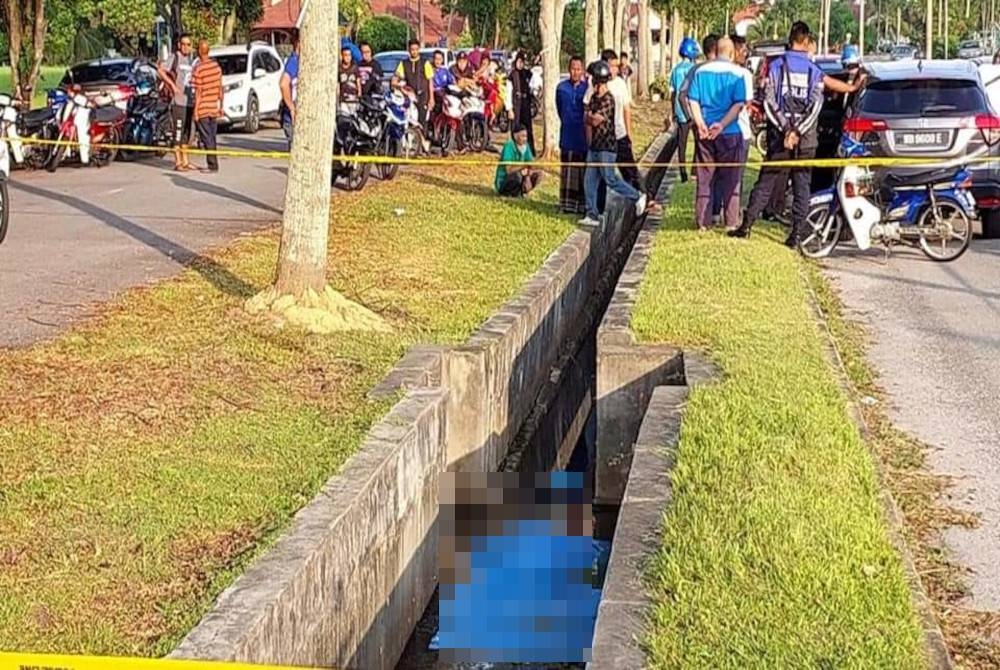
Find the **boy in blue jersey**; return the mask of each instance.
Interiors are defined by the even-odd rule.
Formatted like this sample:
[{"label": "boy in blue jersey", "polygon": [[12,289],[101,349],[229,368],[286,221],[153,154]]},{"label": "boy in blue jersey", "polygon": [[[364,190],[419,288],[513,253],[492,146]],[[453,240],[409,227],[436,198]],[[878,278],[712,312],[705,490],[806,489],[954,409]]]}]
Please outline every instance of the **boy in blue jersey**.
[{"label": "boy in blue jersey", "polygon": [[733,61],[735,50],[732,40],[727,37],[718,40],[716,60],[702,66],[694,73],[688,92],[692,119],[698,133],[696,144],[698,166],[695,171],[698,179],[695,213],[698,230],[708,230],[712,224],[712,193],[713,179],[717,181],[723,203],[724,219],[727,226],[734,228],[739,224],[740,214],[739,188],[740,168],[743,151],[743,137],[738,121],[740,113],[751,99],[752,91],[748,90],[744,74]]}]

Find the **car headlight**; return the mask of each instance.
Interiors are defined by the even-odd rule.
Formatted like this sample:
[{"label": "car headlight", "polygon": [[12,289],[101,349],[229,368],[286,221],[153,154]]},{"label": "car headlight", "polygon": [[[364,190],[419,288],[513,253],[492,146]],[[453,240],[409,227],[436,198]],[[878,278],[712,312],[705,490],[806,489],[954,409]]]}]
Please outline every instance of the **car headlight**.
[{"label": "car headlight", "polygon": [[238,89],[242,87],[243,83],[242,81],[238,81],[231,83],[224,86],[224,94],[234,90]]}]

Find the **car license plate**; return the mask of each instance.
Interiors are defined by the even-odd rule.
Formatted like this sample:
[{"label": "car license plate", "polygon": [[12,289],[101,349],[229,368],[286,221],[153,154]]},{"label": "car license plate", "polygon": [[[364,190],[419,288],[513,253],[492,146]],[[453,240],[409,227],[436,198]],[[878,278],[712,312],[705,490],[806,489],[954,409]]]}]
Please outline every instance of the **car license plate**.
[{"label": "car license plate", "polygon": [[910,147],[941,146],[948,144],[949,135],[947,131],[928,131],[926,132],[916,132],[896,133],[896,137],[897,143],[903,146]]}]

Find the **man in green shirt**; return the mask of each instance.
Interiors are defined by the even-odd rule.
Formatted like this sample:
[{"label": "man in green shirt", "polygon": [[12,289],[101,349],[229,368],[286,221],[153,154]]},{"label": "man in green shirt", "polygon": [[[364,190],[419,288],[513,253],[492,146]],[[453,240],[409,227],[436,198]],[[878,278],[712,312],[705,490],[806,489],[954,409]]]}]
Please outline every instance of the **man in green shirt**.
[{"label": "man in green shirt", "polygon": [[520,125],[514,128],[511,139],[504,145],[496,172],[495,181],[495,188],[499,195],[507,197],[522,197],[538,186],[543,174],[538,170],[534,170],[525,165],[509,165],[505,163],[529,163],[533,161],[534,157],[528,143],[527,129]]}]

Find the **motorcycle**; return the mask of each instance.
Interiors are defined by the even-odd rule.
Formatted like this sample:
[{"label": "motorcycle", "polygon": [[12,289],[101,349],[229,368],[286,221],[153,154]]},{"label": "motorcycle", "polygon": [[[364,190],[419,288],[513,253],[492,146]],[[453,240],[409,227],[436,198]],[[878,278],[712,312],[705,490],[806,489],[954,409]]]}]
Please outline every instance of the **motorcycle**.
[{"label": "motorcycle", "polygon": [[462,118],[461,123],[461,143],[471,151],[478,152],[485,150],[489,142],[489,132],[486,117],[486,105],[481,88],[469,92],[461,101]]},{"label": "motorcycle", "polygon": [[529,81],[529,89],[531,93],[530,107],[531,119],[537,118],[541,107],[540,102],[542,94],[543,82],[542,67],[537,65],[531,68],[531,75]]},{"label": "motorcycle", "polygon": [[420,120],[419,110],[417,106],[417,100],[415,92],[411,89],[403,87],[402,93],[407,99],[407,125],[401,147],[403,157],[408,158],[415,156],[429,153],[429,142],[426,138],[424,127]]},{"label": "motorcycle", "polygon": [[501,91],[497,82],[493,81],[483,81],[482,86],[483,92],[483,96],[486,102],[485,107],[485,113],[487,124],[489,129],[500,134],[505,134],[509,131],[510,121],[505,109],[501,95]]},{"label": "motorcycle", "polygon": [[[387,157],[399,158],[403,153],[409,124],[409,116],[410,100],[402,92],[394,91],[385,93],[385,121],[379,145],[381,154]],[[378,165],[379,178],[387,181],[394,178],[398,172],[398,163],[385,162]]]},{"label": "motorcycle", "polygon": [[[63,99],[57,92],[52,99],[59,110],[59,131],[45,168],[53,173],[67,156],[77,152],[81,163],[87,165],[93,157],[94,164],[100,167],[110,164],[116,158],[117,148],[103,145],[120,145],[126,118],[123,108],[133,91],[126,87],[119,87],[109,92],[102,92],[90,97],[81,93],[78,87],[72,87]],[[91,145],[96,148],[91,158]]]},{"label": "motorcycle", "polygon": [[10,205],[9,200],[9,194],[7,182],[10,174],[10,154],[15,153],[15,160],[19,162],[24,159],[20,155],[20,144],[17,140],[17,111],[9,95],[0,95],[0,244],[5,238],[8,230]]},{"label": "motorcycle", "polygon": [[[976,204],[971,192],[971,175],[964,167],[940,168],[913,174],[890,173],[877,179],[872,169],[864,165],[848,164],[841,168],[833,187],[812,194],[807,220],[807,236],[799,243],[802,254],[814,258],[826,257],[838,246],[845,220],[859,249],[865,251],[876,241],[884,245],[887,257],[895,243],[916,246],[933,261],[946,262],[955,260],[967,250],[972,236],[971,220],[976,217]],[[840,155],[848,159],[870,156],[865,146],[844,134],[840,146]]]},{"label": "motorcycle", "polygon": [[445,91],[440,110],[435,111],[431,120],[431,126],[432,140],[439,145],[443,156],[447,156],[453,148],[460,148],[464,146],[461,133],[463,115],[462,104],[462,99],[466,94],[456,86],[450,84]]},{"label": "motorcycle", "polygon": [[[123,136],[125,145],[163,148],[155,154],[161,157],[172,144],[173,127],[170,111],[170,103],[162,99],[151,84],[144,82],[137,85],[135,95],[128,100],[127,115]],[[117,156],[123,161],[129,162],[134,161],[149,153],[138,149],[121,148]]]},{"label": "motorcycle", "polygon": [[49,154],[51,147],[43,142],[36,142],[36,140],[54,140],[58,130],[55,111],[48,107],[32,110],[20,111],[24,104],[6,95],[0,95],[0,111],[15,118],[9,124],[5,133],[10,143],[9,150],[14,159],[13,164],[33,169],[41,168]]},{"label": "motorcycle", "polygon": [[349,159],[353,156],[376,155],[383,130],[382,126],[384,117],[384,99],[364,97],[357,102],[343,104],[337,118],[334,146],[335,159],[333,164],[332,181],[343,177],[348,191],[361,190],[367,182],[371,171],[371,163]]}]

